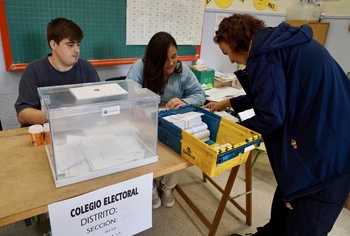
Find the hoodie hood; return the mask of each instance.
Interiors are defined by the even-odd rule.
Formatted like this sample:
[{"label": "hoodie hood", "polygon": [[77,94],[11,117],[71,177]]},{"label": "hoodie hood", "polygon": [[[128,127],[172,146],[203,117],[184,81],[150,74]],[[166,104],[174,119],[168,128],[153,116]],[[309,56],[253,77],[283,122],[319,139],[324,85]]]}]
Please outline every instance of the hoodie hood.
[{"label": "hoodie hood", "polygon": [[254,35],[253,40],[252,47],[250,51],[249,57],[257,56],[263,53],[274,51],[305,43],[311,41],[313,36],[313,32],[310,26],[306,25],[302,25],[301,27],[295,27],[283,22],[276,27],[269,27],[258,30]]}]

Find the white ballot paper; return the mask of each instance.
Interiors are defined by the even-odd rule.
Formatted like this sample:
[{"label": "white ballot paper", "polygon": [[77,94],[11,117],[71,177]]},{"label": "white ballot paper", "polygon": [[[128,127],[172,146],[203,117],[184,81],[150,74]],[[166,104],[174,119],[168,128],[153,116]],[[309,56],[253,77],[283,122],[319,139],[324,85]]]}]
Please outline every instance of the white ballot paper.
[{"label": "white ballot paper", "polygon": [[119,84],[115,83],[110,83],[106,84],[91,86],[86,86],[75,88],[69,88],[70,92],[79,100],[86,99],[96,98],[108,96],[112,96],[124,94],[127,94],[128,92],[122,88]]},{"label": "white ballot paper", "polygon": [[55,158],[57,167],[56,170],[58,175],[65,175],[66,178],[90,172],[108,168],[118,166],[145,158],[145,150],[134,135],[122,135],[118,136],[104,135],[96,135],[87,137],[83,136],[67,135],[65,144],[61,145],[54,145],[56,152]]},{"label": "white ballot paper", "polygon": [[252,117],[255,116],[255,113],[253,109],[250,109],[243,111],[237,114],[240,116],[241,121],[243,121]]},{"label": "white ballot paper", "polygon": [[168,116],[162,117],[166,120],[172,123],[182,129],[186,129],[192,127],[202,124],[202,120],[201,117],[203,114],[203,113],[192,111],[190,112],[185,113],[181,114],[176,114]]}]

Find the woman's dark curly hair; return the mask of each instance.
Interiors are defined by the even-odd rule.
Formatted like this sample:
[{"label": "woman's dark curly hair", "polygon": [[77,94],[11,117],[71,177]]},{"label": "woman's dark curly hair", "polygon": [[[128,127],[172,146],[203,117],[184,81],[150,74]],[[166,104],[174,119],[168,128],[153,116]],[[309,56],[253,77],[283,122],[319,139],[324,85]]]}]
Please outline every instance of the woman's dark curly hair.
[{"label": "woman's dark curly hair", "polygon": [[243,53],[249,50],[251,40],[256,31],[261,28],[265,27],[265,23],[261,20],[251,15],[247,14],[233,14],[232,16],[224,18],[219,25],[219,29],[216,31],[216,35],[213,40],[217,43],[223,42],[229,45],[232,51],[238,53]]}]

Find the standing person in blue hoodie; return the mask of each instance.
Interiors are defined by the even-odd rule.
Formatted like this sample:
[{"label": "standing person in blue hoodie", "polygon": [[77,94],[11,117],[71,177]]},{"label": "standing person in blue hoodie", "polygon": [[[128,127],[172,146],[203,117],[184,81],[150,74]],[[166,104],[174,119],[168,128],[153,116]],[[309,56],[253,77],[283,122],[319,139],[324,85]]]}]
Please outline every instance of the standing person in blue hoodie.
[{"label": "standing person in blue hoodie", "polygon": [[350,133],[347,128],[350,123],[350,82],[345,73],[326,49],[314,39],[312,29],[307,25],[295,27],[283,22],[276,27],[266,27],[263,21],[247,14],[235,14],[222,20],[214,39],[224,54],[228,56],[231,62],[247,65],[245,69],[235,72],[247,95],[216,102],[211,102],[205,106],[214,112],[231,106],[237,113],[253,107],[255,116],[242,122],[241,124],[262,134],[274,174],[278,185],[274,195],[269,223],[262,227],[258,227],[258,232],[252,235],[281,236],[310,235],[327,235],[331,230],[344,205],[350,190]]}]

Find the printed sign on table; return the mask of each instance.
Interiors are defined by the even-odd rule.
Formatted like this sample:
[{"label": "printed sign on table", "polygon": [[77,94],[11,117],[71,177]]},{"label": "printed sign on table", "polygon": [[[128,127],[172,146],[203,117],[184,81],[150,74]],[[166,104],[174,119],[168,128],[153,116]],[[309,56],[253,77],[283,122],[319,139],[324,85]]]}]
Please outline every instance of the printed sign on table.
[{"label": "printed sign on table", "polygon": [[84,236],[82,235],[97,236],[110,236],[133,235],[152,227],[152,186],[153,174],[152,173],[97,190],[77,197],[48,205],[52,234],[54,236],[66,235],[65,236],[75,235]]}]

